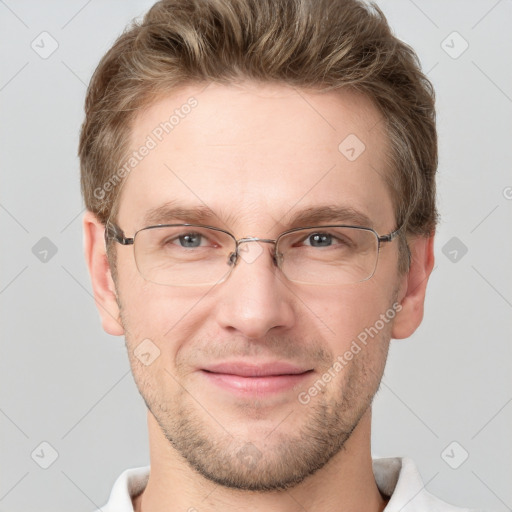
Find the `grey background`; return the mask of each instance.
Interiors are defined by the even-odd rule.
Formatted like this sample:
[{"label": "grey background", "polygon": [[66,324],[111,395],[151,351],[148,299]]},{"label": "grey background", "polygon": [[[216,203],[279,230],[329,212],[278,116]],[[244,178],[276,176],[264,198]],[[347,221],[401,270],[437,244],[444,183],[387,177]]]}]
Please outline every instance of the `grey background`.
[{"label": "grey background", "polygon": [[[82,253],[81,215],[83,207],[79,191],[79,166],[76,152],[86,86],[95,66],[128,21],[148,9],[151,1],[0,1],[0,116],[2,181],[0,200],[1,243],[0,306],[2,331],[0,423],[2,435],[1,450],[0,511],[88,511],[105,503],[115,479],[125,468],[149,464],[145,408],[132,380],[122,338],[109,337],[101,329]],[[442,218],[436,241],[436,266],[431,278],[423,324],[411,339],[393,342],[387,369],[374,409],[373,452],[379,456],[410,455],[417,463],[429,491],[450,502],[502,512],[512,508],[512,385],[511,381],[512,233],[512,143],[511,0],[446,1],[392,0],[379,2],[396,34],[414,47],[437,90],[440,140],[439,205]],[[46,30],[60,46],[45,60],[30,46],[35,39],[40,51],[51,49],[51,40],[39,35]],[[46,236],[58,251],[54,254],[37,252],[49,248]],[[46,470],[39,466],[51,463],[54,449],[59,456]],[[463,54],[464,42],[455,31],[470,45]]]}]

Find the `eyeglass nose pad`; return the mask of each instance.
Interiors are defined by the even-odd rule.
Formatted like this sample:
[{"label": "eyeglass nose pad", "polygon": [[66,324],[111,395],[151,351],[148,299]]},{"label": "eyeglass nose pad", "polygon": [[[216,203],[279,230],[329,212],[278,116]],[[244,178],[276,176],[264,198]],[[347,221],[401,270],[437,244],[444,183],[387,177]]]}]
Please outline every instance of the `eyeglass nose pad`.
[{"label": "eyeglass nose pad", "polygon": [[228,264],[232,266],[235,266],[238,260],[238,256],[239,256],[237,251],[230,253],[228,260]]},{"label": "eyeglass nose pad", "polygon": [[280,252],[278,252],[276,251],[273,256],[274,263],[275,263],[277,267],[281,268],[281,266],[283,259],[283,254]]}]

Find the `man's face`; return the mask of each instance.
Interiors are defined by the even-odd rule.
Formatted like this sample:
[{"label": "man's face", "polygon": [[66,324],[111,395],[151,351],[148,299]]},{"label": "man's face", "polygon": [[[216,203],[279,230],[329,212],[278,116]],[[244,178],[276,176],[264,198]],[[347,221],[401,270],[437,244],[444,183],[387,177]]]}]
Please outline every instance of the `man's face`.
[{"label": "man's face", "polygon": [[[398,242],[383,244],[375,274],[370,280],[348,285],[314,285],[289,282],[272,262],[272,244],[248,244],[256,257],[241,258],[226,281],[215,286],[174,287],[145,281],[136,268],[132,246],[117,246],[117,293],[131,366],[138,388],[170,445],[204,476],[227,486],[257,490],[283,488],[299,482],[336,456],[366,411],[378,387],[386,359],[392,321],[390,311],[396,299],[400,279],[397,272]],[[380,235],[396,229],[390,192],[385,184],[387,143],[381,118],[369,101],[352,93],[313,94],[287,87],[245,83],[240,86],[190,86],[156,103],[137,118],[132,135],[133,150],[140,147],[158,126],[193,95],[198,102],[131,172],[123,188],[117,222],[128,237],[145,226],[143,219],[148,211],[166,205],[190,209],[208,208],[214,213],[202,223],[229,230],[238,238],[250,236],[273,239],[292,226],[292,219],[303,210],[327,206],[346,207],[365,215]],[[359,157],[360,147],[341,153],[338,145],[352,133],[366,145]],[[147,366],[136,355],[139,345],[158,357]],[[164,218],[153,223],[181,223],[188,218]],[[373,326],[374,330],[363,345],[360,334]],[[354,224],[353,219],[332,219],[331,223]],[[376,323],[384,314],[389,321]]]}]

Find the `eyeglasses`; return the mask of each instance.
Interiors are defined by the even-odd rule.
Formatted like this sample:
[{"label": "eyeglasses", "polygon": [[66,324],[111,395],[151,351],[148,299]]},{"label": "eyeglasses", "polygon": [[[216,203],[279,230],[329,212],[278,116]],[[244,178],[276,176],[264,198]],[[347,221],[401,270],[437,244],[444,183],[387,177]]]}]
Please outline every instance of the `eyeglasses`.
[{"label": "eyeglasses", "polygon": [[[254,250],[251,257],[242,244],[257,242],[274,245],[273,256],[274,263],[288,280],[299,283],[322,285],[333,285],[352,284],[370,279],[375,273],[381,244],[390,242],[398,236],[401,227],[386,235],[379,235],[372,228],[346,225],[328,225],[289,229],[273,239],[251,237],[236,239],[231,233],[219,228],[197,224],[172,224],[149,226],[138,230],[132,238],[127,238],[117,225],[109,221],[105,230],[105,241],[113,240],[123,245],[133,245],[136,266],[144,279],[160,285],[179,286],[211,285],[223,282],[228,277],[240,258],[250,263],[255,259]],[[263,252],[260,245],[259,252]]]}]

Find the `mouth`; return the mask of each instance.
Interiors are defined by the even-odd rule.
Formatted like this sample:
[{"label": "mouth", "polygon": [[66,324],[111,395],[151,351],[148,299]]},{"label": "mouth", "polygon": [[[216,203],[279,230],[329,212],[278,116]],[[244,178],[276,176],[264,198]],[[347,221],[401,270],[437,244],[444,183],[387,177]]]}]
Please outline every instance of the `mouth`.
[{"label": "mouth", "polygon": [[245,396],[253,395],[260,397],[271,394],[288,391],[300,384],[314,371],[311,369],[284,362],[272,362],[257,364],[240,361],[232,361],[213,365],[201,369],[202,374],[212,384],[234,394]]}]

